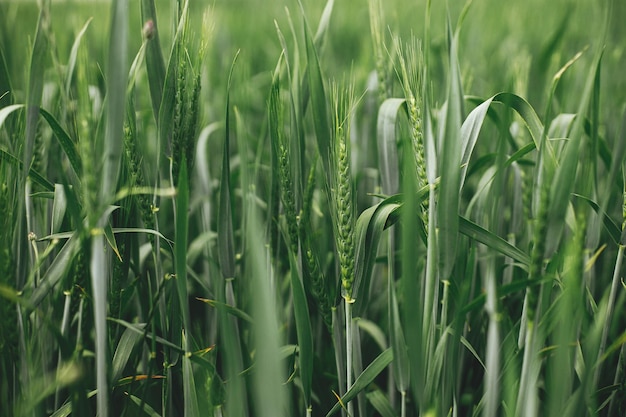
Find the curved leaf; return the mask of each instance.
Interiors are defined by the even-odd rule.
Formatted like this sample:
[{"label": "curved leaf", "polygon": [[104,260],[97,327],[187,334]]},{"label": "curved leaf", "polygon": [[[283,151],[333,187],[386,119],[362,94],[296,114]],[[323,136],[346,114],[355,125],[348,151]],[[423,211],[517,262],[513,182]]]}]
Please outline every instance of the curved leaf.
[{"label": "curved leaf", "polygon": [[77,57],[78,53],[78,49],[80,45],[82,39],[88,28],[90,24],[94,17],[90,17],[81,29],[78,34],[72,46],[68,60],[65,87],[65,92],[68,97],[70,92],[73,75],[76,64]]},{"label": "curved leaf", "polygon": [[398,157],[398,141],[396,137],[396,126],[398,114],[402,109],[406,109],[406,99],[392,98],[384,101],[378,110],[377,131],[378,154],[383,193],[390,195],[399,192],[399,183],[398,168],[399,164]]},{"label": "curved leaf", "polygon": [[15,104],[0,108],[0,127],[1,129],[7,117],[12,113],[17,110],[24,108],[26,106],[23,104]]},{"label": "curved leaf", "polygon": [[42,278],[40,284],[33,292],[30,297],[29,302],[35,309],[43,299],[59,282],[64,277],[71,266],[73,258],[78,252],[80,248],[80,239],[73,234],[71,238],[65,243]]},{"label": "curved leaf", "polygon": [[227,304],[214,300],[196,297],[197,300],[205,303],[214,308],[222,309],[226,312],[249,323],[253,323],[253,319],[250,315],[243,311],[237,308]]},{"label": "curved leaf", "polygon": [[[118,342],[112,362],[112,381],[116,381],[120,379],[132,352],[134,348],[142,339],[143,335],[128,328],[126,328]],[[146,324],[138,324],[138,327],[143,329]]]},{"label": "curved leaf", "polygon": [[495,250],[506,256],[507,256],[520,263],[527,266],[530,262],[530,257],[518,248],[512,245],[505,240],[480,226],[463,217],[459,217],[460,232],[464,234],[472,239],[484,244],[490,248]]},{"label": "curved leaf", "polygon": [[351,388],[341,397],[341,401],[336,403],[325,417],[329,417],[339,411],[342,405],[347,403],[353,399],[369,385],[393,360],[393,352],[391,348],[384,351],[376,358],[369,365],[356,379]]},{"label": "curved leaf", "polygon": [[[51,183],[39,173],[31,167],[28,175],[30,179],[34,182],[38,184],[46,190],[52,192],[55,190],[55,186]],[[4,150],[0,148],[0,160],[7,162],[14,165],[18,167],[22,167],[23,165],[22,161],[17,158]]]},{"label": "curved leaf", "polygon": [[357,220],[355,230],[355,241],[356,245],[355,256],[355,277],[353,285],[353,297],[355,300],[353,307],[354,318],[360,316],[363,312],[368,303],[369,295],[369,285],[378,247],[382,232],[387,226],[389,218],[401,205],[399,200],[399,196],[393,196],[374,206],[367,209],[361,214]]},{"label": "curved leaf", "polygon": [[380,389],[376,389],[367,393],[366,397],[379,414],[383,417],[396,417],[396,414],[386,396],[382,393]]}]

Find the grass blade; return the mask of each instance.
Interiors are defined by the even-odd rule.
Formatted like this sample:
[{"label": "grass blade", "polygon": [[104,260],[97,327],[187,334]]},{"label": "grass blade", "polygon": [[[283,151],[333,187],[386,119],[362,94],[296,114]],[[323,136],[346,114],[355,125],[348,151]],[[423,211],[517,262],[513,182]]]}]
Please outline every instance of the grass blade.
[{"label": "grass blade", "polygon": [[29,72],[26,124],[24,155],[24,179],[31,163],[39,113],[43,91],[45,63],[48,50],[48,35],[45,29],[50,27],[50,0],[45,0],[40,3],[40,11],[30,63]]},{"label": "grass blade", "polygon": [[352,296],[355,300],[353,307],[353,313],[355,317],[360,317],[364,312],[368,304],[369,296],[369,285],[378,247],[382,233],[387,225],[390,216],[401,206],[396,197],[392,197],[364,211],[357,220],[355,231],[355,242],[356,246],[355,251],[354,292]]},{"label": "grass blade", "polygon": [[383,417],[395,417],[397,416],[391,405],[388,400],[385,396],[378,388],[374,390],[369,392],[366,395],[367,398],[379,414]]},{"label": "grass blade", "polygon": [[600,70],[603,48],[598,46],[591,70],[588,75],[577,112],[578,116],[574,122],[568,143],[550,188],[550,200],[551,204],[548,215],[548,223],[549,227],[548,238],[546,245],[546,254],[550,255],[556,250],[561,238],[561,234],[564,226],[563,220],[568,205],[571,200],[571,195],[575,187],[579,162],[579,155],[585,142],[584,137],[584,126],[583,121],[589,107],[597,74]]},{"label": "grass blade", "polygon": [[166,76],[165,67],[160,40],[160,34],[158,28],[155,4],[154,0],[142,0],[141,5],[141,13],[144,24],[144,34],[148,43],[146,49],[146,65],[154,118],[158,121],[158,119]]},{"label": "grass blade", "polygon": [[305,20],[305,36],[307,60],[308,64],[307,70],[308,74],[308,82],[310,90],[311,110],[313,118],[318,150],[326,175],[326,181],[327,187],[331,182],[330,176],[331,168],[330,170],[331,131],[328,107],[325,90],[318,54],[314,43],[310,35],[308,26]]},{"label": "grass blade", "polygon": [[74,235],[65,243],[46,272],[41,281],[41,285],[36,288],[30,296],[29,300],[29,304],[36,308],[56,285],[64,278],[71,265],[73,259],[80,249],[80,239]]},{"label": "grass blade", "polygon": [[[184,411],[184,417],[199,417],[201,416],[198,405],[197,393],[195,385],[195,381],[190,356],[191,358],[191,353],[187,350],[182,360],[183,374]],[[189,346],[189,341],[183,332],[182,340],[184,346]],[[184,177],[181,177],[182,182]]]},{"label": "grass blade", "polygon": [[51,232],[54,233],[59,232],[66,212],[67,204],[67,198],[66,198],[63,185],[59,184],[55,184],[54,198],[52,214],[52,219]]},{"label": "grass blade", "polygon": [[113,197],[117,184],[121,158],[123,133],[123,126],[125,115],[126,89],[128,74],[128,56],[127,52],[128,32],[128,0],[115,0],[112,4],[112,19],[110,32],[109,59],[107,70],[107,110],[105,142],[103,152],[104,164],[102,170],[102,185],[100,193],[103,200],[107,202]]},{"label": "grass blade", "polygon": [[[216,279],[216,297],[219,302],[226,304],[227,300],[227,280],[235,278],[235,257],[231,187],[230,170],[230,94],[233,72],[239,53],[236,54],[230,69],[226,94],[225,123],[225,135],[223,149],[219,196],[217,217],[218,221],[217,235],[218,247],[218,259],[221,272],[221,279]],[[241,417],[248,415],[248,405],[246,399],[246,386],[242,374],[244,369],[242,349],[239,337],[239,329],[237,321],[218,310],[218,319],[222,341],[221,345],[224,351],[225,373],[229,382],[226,388],[226,406],[230,415]]]},{"label": "grass blade", "polygon": [[389,194],[396,194],[399,190],[399,178],[397,172],[397,168],[399,165],[397,148],[398,144],[396,132],[396,127],[398,115],[402,109],[406,111],[406,99],[391,98],[384,101],[380,107],[378,114],[377,128],[378,148],[379,163],[380,167],[383,192]]},{"label": "grass blade", "polygon": [[77,35],[71,49],[68,61],[67,68],[66,80],[65,85],[65,92],[66,96],[69,96],[72,83],[73,76],[76,65],[77,58],[80,45],[83,38],[93,18],[89,18]]},{"label": "grass blade", "polygon": [[220,184],[220,193],[218,211],[218,255],[220,267],[224,278],[233,278],[235,274],[234,243],[232,211],[231,200],[230,169],[230,90],[233,71],[238,55],[237,53],[232,63],[228,80],[227,88],[225,122],[225,137],[223,149],[222,166]]},{"label": "grass blade", "polygon": [[529,265],[530,261],[530,256],[498,236],[486,230],[478,225],[463,217],[459,217],[459,231],[463,234],[495,250],[500,253],[513,259],[523,265]]},{"label": "grass blade", "polygon": [[462,116],[462,96],[458,60],[457,62],[458,35],[451,35],[449,56],[450,60],[450,74],[448,82],[448,96],[443,133],[439,140],[441,151],[441,159],[445,162],[440,173],[441,179],[439,190],[439,202],[437,206],[437,224],[439,229],[438,242],[438,259],[440,279],[448,279],[452,272],[456,258],[457,242],[459,227],[459,218],[458,213],[460,201],[459,191],[461,182],[461,155],[462,146],[460,133]]},{"label": "grass blade", "polygon": [[[55,188],[54,184],[50,183],[43,175],[38,172],[33,168],[30,168],[28,175],[28,178],[41,187],[47,191],[53,192]],[[19,168],[21,168],[23,165],[22,161],[0,148],[0,161],[5,161]]]},{"label": "grass blade", "polygon": [[93,238],[91,244],[91,253],[90,272],[91,276],[93,299],[94,320],[96,336],[95,340],[96,368],[97,403],[98,415],[104,417],[108,416],[109,403],[108,399],[109,395],[108,376],[108,352],[106,318],[107,304],[107,284],[109,279],[110,265],[110,256],[106,248],[105,237],[101,235]]},{"label": "grass blade", "polygon": [[[134,349],[142,339],[143,334],[127,328],[123,333],[117,344],[117,347],[112,362],[112,369],[111,374],[113,382],[116,382],[122,377],[124,370],[130,359],[130,357]],[[145,326],[138,325],[140,328]]]},{"label": "grass blade", "polygon": [[63,129],[52,115],[42,108],[41,107],[40,112],[43,117],[51,128],[61,147],[65,153],[75,174],[80,178],[82,175],[82,163],[75,145],[69,136]]},{"label": "grass blade", "polygon": [[312,406],[311,399],[314,357],[313,348],[313,339],[309,311],[303,283],[298,274],[297,263],[293,254],[290,254],[291,275],[291,283],[293,299],[295,320],[299,351],[299,359],[298,359],[305,402],[306,409]]},{"label": "grass blade", "polygon": [[250,315],[243,311],[239,309],[224,303],[220,302],[216,300],[213,300],[198,298],[198,300],[204,302],[209,305],[216,308],[220,309],[229,314],[233,316],[243,320],[251,324],[252,324],[254,320]]},{"label": "grass blade", "polygon": [[325,416],[329,417],[339,411],[343,404],[346,404],[357,396],[361,392],[369,386],[374,380],[393,360],[393,352],[390,347],[375,358],[365,370],[357,377],[352,386],[341,398],[341,402],[337,402],[333,407]]},{"label": "grass blade", "polygon": [[25,107],[25,105],[21,104],[14,104],[1,108],[0,109],[0,129],[4,125],[6,118],[12,113],[17,110],[21,109]]}]

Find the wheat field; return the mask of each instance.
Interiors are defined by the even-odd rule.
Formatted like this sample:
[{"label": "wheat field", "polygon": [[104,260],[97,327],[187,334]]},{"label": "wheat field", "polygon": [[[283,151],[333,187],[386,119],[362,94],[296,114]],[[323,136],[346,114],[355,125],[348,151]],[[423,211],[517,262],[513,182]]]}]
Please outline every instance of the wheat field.
[{"label": "wheat field", "polygon": [[408,1],[216,0],[4,1],[0,1],[0,416],[308,416],[456,417],[619,416],[626,414],[626,287],[622,265],[626,240],[626,76],[626,5],[619,1],[530,0],[513,4],[491,0]]}]

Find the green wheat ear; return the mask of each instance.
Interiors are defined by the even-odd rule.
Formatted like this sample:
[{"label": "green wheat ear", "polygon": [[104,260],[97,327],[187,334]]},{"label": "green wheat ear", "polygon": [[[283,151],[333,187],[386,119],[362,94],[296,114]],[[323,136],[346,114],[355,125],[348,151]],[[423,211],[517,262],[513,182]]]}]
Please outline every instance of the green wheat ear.
[{"label": "green wheat ear", "polygon": [[292,175],[291,150],[289,146],[289,140],[285,139],[284,128],[284,110],[280,95],[280,81],[278,76],[273,82],[269,100],[270,122],[270,126],[272,137],[272,145],[277,158],[280,200],[282,204],[287,228],[287,233],[288,245],[293,254],[298,254],[298,227]]},{"label": "green wheat ear", "polygon": [[322,270],[318,256],[314,249],[313,238],[311,235],[311,216],[312,206],[315,188],[315,178],[317,162],[317,158],[315,158],[311,166],[304,195],[303,204],[300,216],[299,233],[303,256],[304,260],[303,265],[307,274],[310,278],[312,294],[317,304],[326,327],[329,333],[332,334],[332,311],[334,296],[327,291],[327,280]]},{"label": "green wheat ear", "polygon": [[[428,184],[426,173],[423,128],[422,107],[422,93],[423,55],[420,40],[413,36],[411,38],[404,47],[400,39],[397,35],[393,40],[395,49],[398,57],[401,83],[406,101],[410,126],[410,132],[412,151],[415,162],[415,173],[417,190],[420,190]],[[423,204],[423,215],[426,225],[427,207],[428,202],[426,199]]]},{"label": "green wheat ear", "polygon": [[349,122],[349,116],[354,104],[354,91],[352,86],[342,89],[335,83],[332,88],[332,103],[333,129],[334,137],[331,144],[331,194],[333,209],[333,216],[335,231],[335,240],[339,262],[339,267],[342,290],[342,297],[349,303],[353,302],[354,261],[355,243],[354,245],[355,211],[354,194],[350,163]]},{"label": "green wheat ear", "polygon": [[171,165],[173,183],[177,184],[183,157],[187,162],[188,181],[190,181],[193,171],[192,169],[195,151],[195,144],[199,119],[200,107],[201,77],[201,69],[207,47],[207,35],[204,34],[199,46],[195,46],[189,35],[188,19],[176,46],[175,88],[171,145],[172,159]]},{"label": "green wheat ear", "polygon": [[392,60],[388,60],[385,44],[384,14],[381,0],[369,0],[370,30],[373,42],[376,72],[378,83],[378,100],[379,104],[392,95],[391,89],[392,71]]}]

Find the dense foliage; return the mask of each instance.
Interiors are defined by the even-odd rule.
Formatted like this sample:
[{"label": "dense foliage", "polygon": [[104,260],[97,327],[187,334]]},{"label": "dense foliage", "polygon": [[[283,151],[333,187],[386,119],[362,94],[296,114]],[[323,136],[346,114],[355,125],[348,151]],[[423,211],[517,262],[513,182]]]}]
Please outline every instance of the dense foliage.
[{"label": "dense foliage", "polygon": [[401,0],[354,2],[288,0],[209,2],[181,0],[25,2],[0,2],[0,416],[40,416],[290,416],[294,415],[409,416],[617,416],[626,413],[623,255],[626,242],[626,77],[621,76],[626,60],[626,2],[527,1],[512,5],[493,0],[435,2]]}]

